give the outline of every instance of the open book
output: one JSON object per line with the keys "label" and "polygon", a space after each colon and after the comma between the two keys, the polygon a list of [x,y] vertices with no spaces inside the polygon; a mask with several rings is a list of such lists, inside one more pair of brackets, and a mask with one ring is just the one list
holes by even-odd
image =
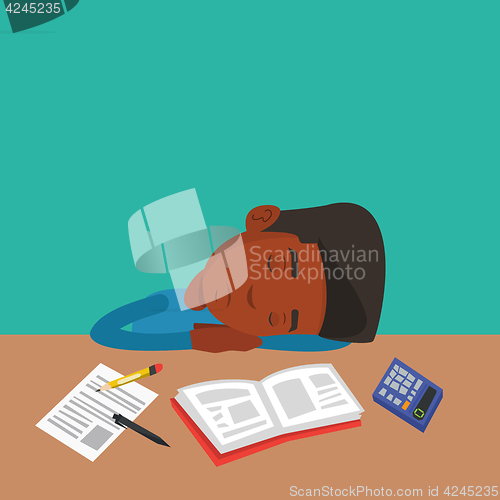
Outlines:
{"label": "open book", "polygon": [[179,394],[171,401],[174,408],[216,465],[222,464],[286,441],[361,425],[359,416],[364,410],[331,364],[314,364],[285,369],[269,376],[259,382],[243,380],[223,380],[206,382],[192,385],[179,389]]}

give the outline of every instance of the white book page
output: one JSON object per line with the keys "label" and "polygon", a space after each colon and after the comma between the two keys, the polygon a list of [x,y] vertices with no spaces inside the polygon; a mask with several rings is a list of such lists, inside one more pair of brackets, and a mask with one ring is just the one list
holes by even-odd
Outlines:
{"label": "white book page", "polygon": [[226,380],[197,384],[180,389],[176,399],[200,428],[205,433],[220,452],[224,452],[259,441],[268,430],[274,428],[273,421],[260,396],[258,387],[260,384],[255,382],[239,380]]}
{"label": "white book page", "polygon": [[316,365],[308,365],[284,370],[265,378],[262,384],[272,404],[282,426],[290,431],[350,421],[358,418],[363,409],[331,364],[318,364]]}
{"label": "white book page", "polygon": [[94,392],[106,383],[124,376],[101,363],[86,377],[44,417],[38,422],[36,426],[93,462],[125,429],[115,424],[112,418],[114,413],[120,414],[132,421],[159,395],[133,381],[122,388],[117,388],[102,392]]}

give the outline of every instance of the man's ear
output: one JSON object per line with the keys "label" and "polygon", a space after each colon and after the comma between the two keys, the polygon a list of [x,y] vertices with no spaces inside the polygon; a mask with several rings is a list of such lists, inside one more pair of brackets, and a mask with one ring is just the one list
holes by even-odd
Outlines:
{"label": "man's ear", "polygon": [[278,207],[270,205],[264,205],[253,208],[249,213],[246,218],[246,227],[247,231],[252,232],[260,232],[266,229],[272,225],[278,218],[280,213],[280,209]]}

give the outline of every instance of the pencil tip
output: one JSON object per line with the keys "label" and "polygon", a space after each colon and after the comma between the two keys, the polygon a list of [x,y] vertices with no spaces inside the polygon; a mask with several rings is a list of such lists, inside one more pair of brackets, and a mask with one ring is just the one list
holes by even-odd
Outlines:
{"label": "pencil tip", "polygon": [[100,389],[98,389],[94,392],[100,392]]}

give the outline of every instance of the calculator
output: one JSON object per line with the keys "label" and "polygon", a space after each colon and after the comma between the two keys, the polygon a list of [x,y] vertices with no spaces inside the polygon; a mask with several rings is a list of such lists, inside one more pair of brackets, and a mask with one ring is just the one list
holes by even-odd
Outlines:
{"label": "calculator", "polygon": [[374,401],[422,432],[424,432],[439,404],[443,396],[443,390],[439,387],[395,357],[373,394]]}

